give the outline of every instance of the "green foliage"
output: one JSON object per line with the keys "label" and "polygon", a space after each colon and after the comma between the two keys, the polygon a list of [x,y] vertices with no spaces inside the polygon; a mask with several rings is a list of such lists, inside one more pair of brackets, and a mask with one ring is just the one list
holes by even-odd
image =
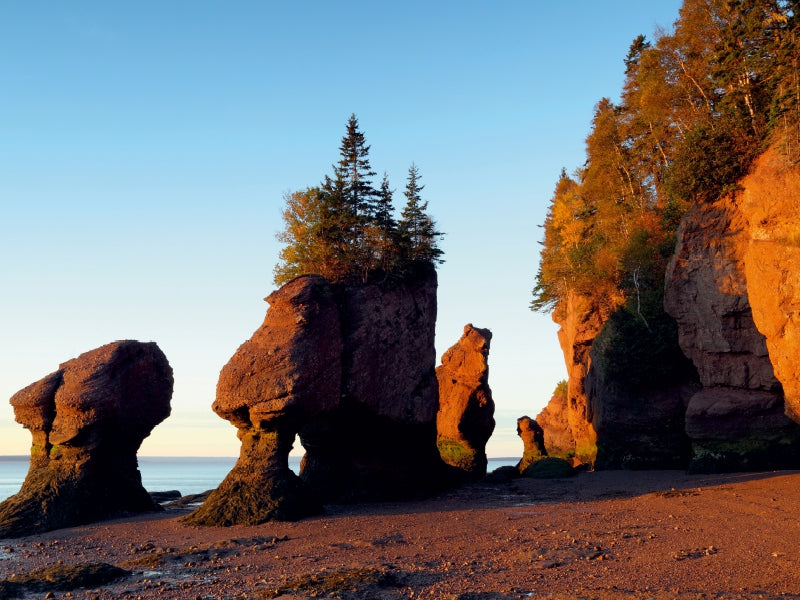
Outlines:
{"label": "green foliage", "polygon": [[568,393],[568,384],[567,380],[562,380],[557,383],[553,393],[554,396],[566,398]]}
{"label": "green foliage", "polygon": [[285,195],[286,206],[283,212],[284,230],[277,234],[277,239],[285,244],[274,271],[274,282],[280,285],[300,275],[313,273],[322,275],[333,281],[366,280],[375,273],[386,276],[408,272],[415,263],[442,263],[442,253],[437,241],[443,234],[438,231],[432,218],[427,212],[427,201],[422,201],[419,169],[412,164],[406,189],[407,205],[398,224],[394,216],[393,195],[386,174],[377,190],[371,181],[374,175],[368,158],[369,148],[353,114],[348,121],[346,134],[340,146],[340,160],[333,168],[333,176],[326,176],[320,186]]}

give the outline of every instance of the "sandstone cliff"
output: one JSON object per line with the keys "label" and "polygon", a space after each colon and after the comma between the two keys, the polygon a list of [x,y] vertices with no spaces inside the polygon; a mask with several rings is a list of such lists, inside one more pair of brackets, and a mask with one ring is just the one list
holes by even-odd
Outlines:
{"label": "sandstone cliff", "polygon": [[[686,430],[693,443],[692,469],[702,471],[787,467],[799,464],[800,428],[784,415],[784,393],[781,383],[776,377],[766,338],[755,322],[750,298],[759,298],[761,326],[773,336],[776,357],[782,355],[779,346],[784,350],[791,303],[798,301],[790,286],[781,287],[779,281],[791,276],[775,274],[790,265],[781,253],[782,244],[762,239],[768,235],[771,210],[780,188],[771,188],[771,194],[758,193],[751,182],[776,179],[774,173],[764,174],[765,164],[770,165],[769,153],[755,164],[753,174],[742,181],[743,190],[731,193],[715,201],[695,204],[680,226],[675,256],[667,270],[665,308],[678,321],[680,345],[697,369],[703,389],[690,398],[686,413]],[[759,217],[755,226],[750,217]],[[781,323],[775,329],[768,324]]]}
{"label": "sandstone cliff", "polygon": [[547,455],[562,458],[570,458],[574,456],[576,443],[569,422],[568,407],[567,383],[565,380],[554,392],[545,408],[534,418],[543,432],[543,442]]}
{"label": "sandstone cliff", "polygon": [[464,327],[463,337],[442,356],[442,364],[436,370],[439,392],[439,409],[437,415],[437,446],[444,462],[463,471],[468,478],[477,479],[486,475],[487,461],[485,446],[495,427],[492,393],[488,383],[488,356],[492,333],[487,329],[478,329],[469,324]]}
{"label": "sandstone cliff", "polygon": [[164,355],[155,343],[143,343],[129,340],[110,343],[62,364],[57,371],[19,391],[11,399],[17,421],[30,430],[33,438],[30,469],[19,493],[0,504],[0,537],[13,537],[100,520],[115,514],[159,510],[142,486],[136,456],[139,446],[152,429],[169,415],[173,383],[172,371]]}

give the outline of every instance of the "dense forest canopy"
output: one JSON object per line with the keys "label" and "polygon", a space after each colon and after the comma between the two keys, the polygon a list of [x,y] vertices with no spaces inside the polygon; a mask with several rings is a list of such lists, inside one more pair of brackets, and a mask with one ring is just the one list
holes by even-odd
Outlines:
{"label": "dense forest canopy", "polygon": [[421,176],[417,165],[411,164],[404,193],[406,204],[397,221],[393,201],[393,191],[385,174],[378,188],[373,185],[374,172],[369,162],[369,148],[355,116],[351,115],[340,148],[340,160],[333,167],[333,176],[326,176],[320,185],[286,194],[283,215],[285,229],[276,236],[286,246],[280,251],[279,261],[274,270],[274,281],[278,286],[302,274],[319,274],[333,281],[365,281],[376,275],[383,277],[404,273],[417,263],[441,263],[442,252],[437,241],[442,236],[428,212],[428,203],[422,199]]}
{"label": "dense forest canopy", "polygon": [[767,142],[777,145],[790,163],[800,160],[800,73],[798,69],[798,2],[779,0],[685,0],[671,33],[658,30],[652,43],[641,35],[634,39],[624,60],[626,77],[619,104],[604,98],[598,102],[586,144],[586,163],[571,176],[562,169],[545,222],[543,246],[531,307],[536,311],[551,312],[572,292],[591,297],[601,304],[609,298],[623,298],[626,308],[646,331],[664,313],[661,305],[665,268],[674,248],[676,229],[683,215],[693,203],[711,200],[732,189]]}

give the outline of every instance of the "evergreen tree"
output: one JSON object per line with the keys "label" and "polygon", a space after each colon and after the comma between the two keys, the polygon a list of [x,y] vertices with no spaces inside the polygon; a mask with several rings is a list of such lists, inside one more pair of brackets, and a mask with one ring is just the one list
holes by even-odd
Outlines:
{"label": "evergreen tree", "polygon": [[371,178],[375,175],[369,163],[369,148],[353,114],[348,121],[346,134],[340,145],[340,160],[333,168],[333,175],[325,177],[320,186],[286,195],[283,216],[285,229],[276,236],[287,245],[280,251],[280,260],[274,271],[274,282],[280,285],[299,275],[315,273],[334,281],[367,280],[374,271],[387,276],[393,273],[403,273],[410,264],[417,261],[440,263],[442,252],[438,247],[437,238],[442,236],[431,217],[426,212],[428,203],[421,200],[418,169],[412,164],[405,194],[408,202],[400,223],[395,220],[392,191],[385,173],[379,189],[374,189]]}
{"label": "evergreen tree", "polygon": [[413,163],[409,169],[407,184],[404,193],[406,200],[406,204],[401,214],[401,220],[399,225],[400,249],[403,260],[410,262],[420,261],[435,262],[442,262],[441,258],[442,252],[438,245],[437,238],[444,235],[436,230],[435,221],[427,214],[428,202],[421,199],[421,192],[425,187],[419,183],[420,176],[418,168]]}

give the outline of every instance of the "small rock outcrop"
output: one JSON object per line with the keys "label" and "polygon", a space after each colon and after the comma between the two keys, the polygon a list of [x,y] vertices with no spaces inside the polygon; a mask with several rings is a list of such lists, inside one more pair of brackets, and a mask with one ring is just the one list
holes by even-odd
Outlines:
{"label": "small rock outcrop", "polygon": [[520,473],[524,472],[530,465],[548,456],[548,452],[545,446],[545,432],[538,422],[527,416],[523,416],[517,420],[517,433],[523,442],[523,455],[516,467]]}
{"label": "small rock outcrop", "polygon": [[328,282],[323,277],[310,275],[294,279],[265,299],[271,305],[262,325],[249,340],[242,344],[220,373],[213,411],[237,427],[242,446],[237,464],[200,508],[186,518],[186,523],[200,525],[258,524],[271,520],[295,520],[321,512],[321,506],[312,491],[288,466],[288,456],[300,426],[315,415],[336,405],[340,394],[342,344],[339,313]]}
{"label": "small rock outcrop", "polygon": [[691,397],[686,412],[686,431],[692,441],[693,451],[691,470],[705,472],[787,467],[800,464],[800,428],[784,414],[784,396],[781,384],[775,376],[765,337],[754,322],[747,275],[746,257],[751,241],[748,221],[740,210],[743,194],[733,193],[714,201],[695,204],[679,228],[676,253],[667,271],[665,299],[665,309],[678,321],[680,346],[697,368],[703,389]]}
{"label": "small rock outcrop", "polygon": [[156,344],[126,340],[105,345],[62,364],[57,371],[19,391],[10,399],[17,421],[30,430],[33,438],[29,471],[19,493],[0,504],[0,537],[16,537],[100,520],[118,514],[160,510],[142,486],[136,455],[139,447],[155,426],[169,416],[173,384],[172,371],[166,358]]}
{"label": "small rock outcrop", "polygon": [[487,461],[485,446],[495,427],[492,393],[488,383],[488,357],[492,335],[490,330],[476,328],[470,323],[464,327],[462,338],[442,356],[442,364],[436,369],[439,391],[439,409],[437,415],[437,444],[441,458],[446,463],[461,470],[471,479],[478,479],[486,475]]}

